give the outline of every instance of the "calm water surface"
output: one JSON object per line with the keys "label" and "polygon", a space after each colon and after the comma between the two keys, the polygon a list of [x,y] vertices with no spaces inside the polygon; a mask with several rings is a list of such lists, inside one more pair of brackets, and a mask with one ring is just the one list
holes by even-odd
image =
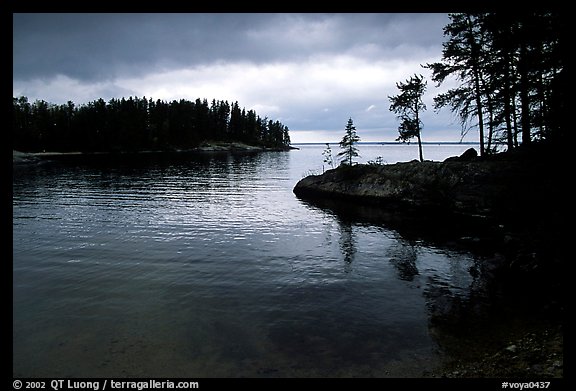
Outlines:
{"label": "calm water surface", "polygon": [[[304,204],[293,195],[292,188],[309,170],[322,172],[322,145],[307,145],[296,151],[238,155],[207,155],[167,162],[151,156],[132,161],[85,163],[59,162],[13,167],[13,372],[15,377],[113,376],[178,377],[305,376],[418,376],[435,365],[443,353],[429,318],[436,297],[467,300],[475,282],[470,273],[475,257],[409,240],[382,225],[344,221],[331,212]],[[363,146],[360,162],[382,156],[388,163],[417,157],[416,146]],[[424,146],[429,159],[439,160],[462,152],[470,146]]]}

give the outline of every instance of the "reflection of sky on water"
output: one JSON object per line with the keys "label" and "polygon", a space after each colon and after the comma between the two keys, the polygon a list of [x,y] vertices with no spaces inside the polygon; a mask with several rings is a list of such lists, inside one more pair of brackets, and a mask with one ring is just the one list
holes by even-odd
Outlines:
{"label": "reflection of sky on water", "polygon": [[148,161],[115,165],[88,164],[84,165],[54,164],[15,170],[13,186],[14,330],[14,375],[25,376],[386,376],[420,373],[438,359],[438,346],[428,328],[430,309],[439,298],[466,297],[473,282],[468,271],[475,261],[470,255],[455,253],[403,238],[400,233],[385,226],[342,217],[330,210],[310,206],[296,199],[291,191],[307,163],[321,158],[321,146],[316,149],[245,156],[208,156],[187,162]]}

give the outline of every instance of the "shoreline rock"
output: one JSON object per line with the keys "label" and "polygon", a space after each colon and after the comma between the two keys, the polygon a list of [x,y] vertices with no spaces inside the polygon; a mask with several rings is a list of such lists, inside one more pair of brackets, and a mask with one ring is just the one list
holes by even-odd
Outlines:
{"label": "shoreline rock", "polygon": [[471,351],[473,349],[466,349],[469,357],[465,359],[447,361],[436,370],[428,373],[426,377],[455,378],[510,378],[521,379],[525,378],[542,379],[560,379],[564,377],[563,348],[563,339],[564,331],[560,325],[538,325],[521,332],[510,332],[499,347],[491,347],[487,346]]}
{"label": "shoreline rock", "polygon": [[21,152],[19,151],[13,150],[13,164],[36,164],[40,161],[38,157],[33,154]]}
{"label": "shoreline rock", "polygon": [[449,158],[443,162],[429,161],[420,162],[416,160],[386,165],[368,165],[341,166],[318,175],[307,176],[296,184],[293,191],[299,198],[306,200],[337,199],[395,209],[444,211],[451,214],[483,218],[493,218],[507,223],[525,220],[549,220],[563,215],[562,208],[567,205],[562,187],[564,159],[551,153],[503,153],[487,158],[478,158],[469,150],[459,157]]}
{"label": "shoreline rock", "polygon": [[299,149],[291,146],[285,147],[273,147],[255,146],[247,144],[240,142],[219,142],[213,143],[205,142],[207,143],[202,143],[199,147],[193,148],[192,151],[205,152],[255,152],[278,151],[287,151]]}

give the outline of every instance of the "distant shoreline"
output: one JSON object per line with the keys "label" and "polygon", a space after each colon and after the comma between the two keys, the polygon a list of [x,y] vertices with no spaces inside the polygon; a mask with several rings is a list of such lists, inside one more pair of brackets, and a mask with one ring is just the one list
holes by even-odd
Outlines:
{"label": "distant shoreline", "polygon": [[120,151],[100,151],[88,152],[76,151],[64,152],[54,151],[32,152],[24,152],[13,150],[13,162],[28,162],[35,161],[40,158],[47,158],[83,156],[123,156],[153,154],[175,154],[198,153],[227,153],[240,152],[238,153],[277,151],[288,151],[298,149],[297,147],[284,147],[280,148],[276,147],[271,148],[260,146],[255,146],[237,142],[231,142],[227,143],[222,142],[218,143],[205,143],[197,147],[189,149],[159,150]]}
{"label": "distant shoreline", "polygon": [[[479,142],[469,142],[447,141],[429,141],[427,142],[422,142],[422,145],[479,145]],[[392,141],[370,141],[366,142],[358,142],[357,145],[414,145],[418,145],[414,143],[409,144],[400,142]],[[326,143],[333,144],[339,144],[339,141],[333,141],[329,142],[295,142],[291,145],[325,145]]]}

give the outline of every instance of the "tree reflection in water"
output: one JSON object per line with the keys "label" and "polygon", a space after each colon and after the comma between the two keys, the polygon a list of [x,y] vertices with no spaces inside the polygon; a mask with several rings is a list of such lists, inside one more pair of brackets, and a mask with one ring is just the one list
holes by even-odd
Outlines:
{"label": "tree reflection in water", "polygon": [[394,245],[389,248],[386,255],[390,262],[397,270],[399,279],[406,281],[413,281],[415,276],[419,274],[416,264],[417,256],[417,252],[414,245],[406,241],[399,239]]}
{"label": "tree reflection in water", "polygon": [[340,221],[339,220],[340,238],[339,242],[341,251],[344,257],[345,264],[344,265],[344,270],[347,274],[352,271],[352,264],[355,258],[356,252],[356,240],[352,225],[350,222]]}

